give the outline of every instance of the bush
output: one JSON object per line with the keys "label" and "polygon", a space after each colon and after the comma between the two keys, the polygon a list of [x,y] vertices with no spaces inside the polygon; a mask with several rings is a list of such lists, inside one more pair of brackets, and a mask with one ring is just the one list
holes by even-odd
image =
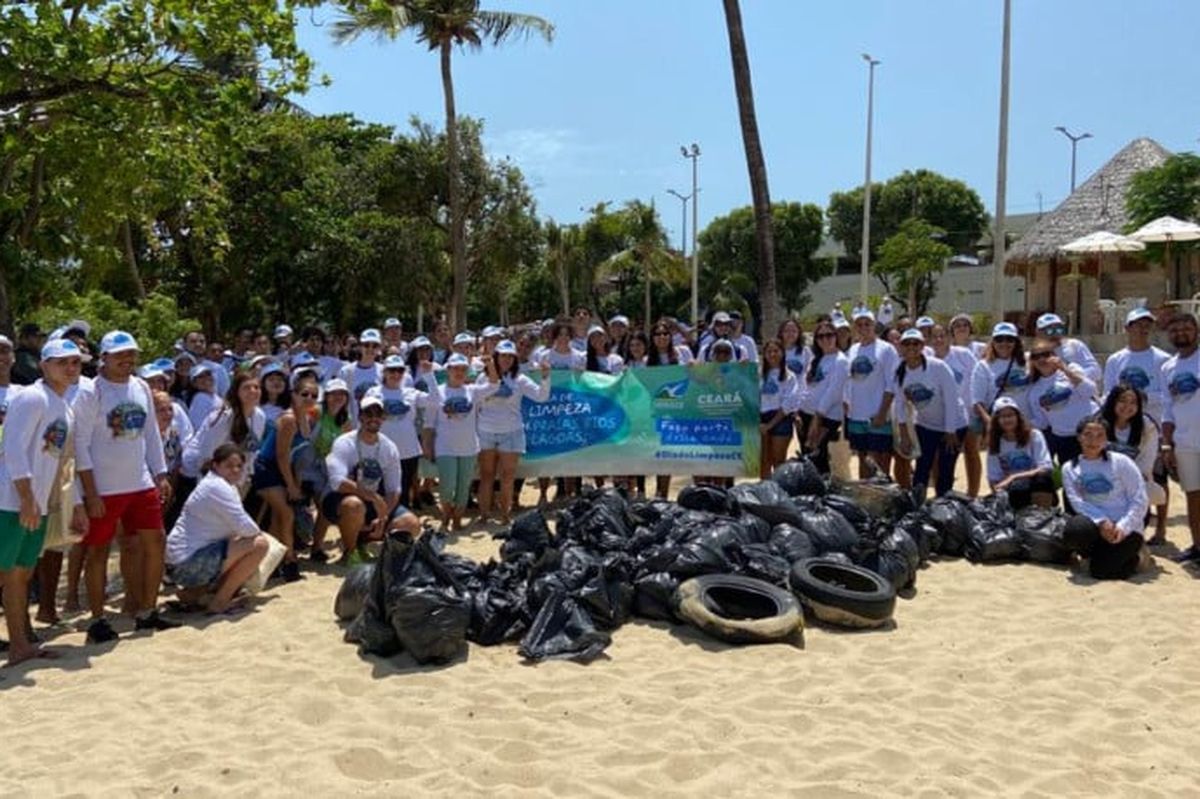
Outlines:
{"label": "bush", "polygon": [[71,294],[60,297],[55,304],[41,307],[30,316],[48,332],[78,318],[92,324],[92,338],[96,343],[108,330],[123,329],[135,336],[142,350],[142,360],[146,361],[173,353],[172,345],[190,329],[200,327],[197,321],[180,317],[175,298],[151,292],[140,306],[130,306],[100,290],[91,290],[84,294]]}

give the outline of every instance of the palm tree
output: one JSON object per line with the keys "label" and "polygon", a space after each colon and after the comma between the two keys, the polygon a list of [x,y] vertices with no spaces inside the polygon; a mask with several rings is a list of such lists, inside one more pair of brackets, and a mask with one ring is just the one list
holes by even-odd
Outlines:
{"label": "palm tree", "polygon": [[476,50],[482,49],[484,42],[498,45],[513,37],[539,34],[548,41],[553,40],[554,26],[546,20],[533,15],[481,9],[479,0],[377,0],[373,2],[351,2],[344,17],[334,24],[333,39],[339,44],[351,41],[369,32],[380,38],[394,39],[407,32],[413,32],[418,42],[439,53],[445,106],[447,154],[448,196],[450,207],[452,282],[450,325],[462,328],[466,323],[466,293],[467,271],[465,221],[460,181],[458,133],[451,63],[451,54],[455,45]]}
{"label": "palm tree", "polygon": [[648,330],[653,322],[651,295],[652,282],[656,281],[670,285],[684,285],[689,277],[680,255],[668,248],[666,234],[653,204],[648,205],[638,200],[634,200],[627,203],[620,213],[628,238],[628,246],[611,256],[598,266],[598,276],[632,273],[640,273],[644,292],[643,327]]}
{"label": "palm tree", "polygon": [[739,0],[723,0],[741,127],[751,186],[754,211],[756,248],[758,257],[758,290],[763,316],[760,330],[772,331],[777,329],[783,313],[777,295],[772,224],[772,212],[769,195],[766,166],[757,125],[750,68],[740,11]]}

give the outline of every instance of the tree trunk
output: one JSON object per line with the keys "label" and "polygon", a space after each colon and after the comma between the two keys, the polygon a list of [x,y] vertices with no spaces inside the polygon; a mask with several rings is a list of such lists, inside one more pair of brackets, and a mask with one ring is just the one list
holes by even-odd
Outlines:
{"label": "tree trunk", "polygon": [[742,133],[752,193],[755,223],[755,235],[758,260],[758,291],[762,308],[759,331],[760,337],[778,329],[782,315],[777,293],[771,208],[766,167],[757,125],[750,68],[738,0],[723,0]]}
{"label": "tree trunk", "polygon": [[652,324],[651,319],[652,307],[651,279],[650,268],[647,262],[644,266],[643,272],[644,284],[644,315],[642,325],[643,330],[649,331]]}
{"label": "tree trunk", "polygon": [[564,317],[570,316],[570,298],[566,259],[561,242],[560,241],[558,256],[555,271],[556,276],[559,287],[561,304],[562,310],[561,312]]}
{"label": "tree trunk", "polygon": [[440,50],[441,70],[445,102],[448,192],[450,212],[452,279],[452,290],[450,314],[450,325],[455,331],[466,328],[466,296],[467,266],[465,254],[465,223],[462,202],[460,179],[460,158],[453,83],[451,69],[451,41],[447,39],[442,42]]}
{"label": "tree trunk", "polygon": [[124,219],[120,226],[120,233],[123,255],[129,270],[130,278],[134,285],[135,291],[139,302],[145,301],[146,295],[145,288],[141,278],[132,234],[132,227],[128,219]]}

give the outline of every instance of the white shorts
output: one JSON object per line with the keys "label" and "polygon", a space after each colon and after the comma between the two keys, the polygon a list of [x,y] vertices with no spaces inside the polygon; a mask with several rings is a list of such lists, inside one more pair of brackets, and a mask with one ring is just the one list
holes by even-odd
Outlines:
{"label": "white shorts", "polygon": [[1200,491],[1200,450],[1176,450],[1175,454],[1177,466],[1178,483],[1185,493]]}

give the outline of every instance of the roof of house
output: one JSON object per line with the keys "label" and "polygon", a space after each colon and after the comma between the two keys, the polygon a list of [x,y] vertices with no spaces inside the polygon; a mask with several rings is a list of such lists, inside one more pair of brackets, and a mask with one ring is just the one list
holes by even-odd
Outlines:
{"label": "roof of house", "polygon": [[1049,260],[1057,254],[1062,245],[1095,231],[1104,230],[1121,233],[1129,221],[1125,205],[1125,196],[1132,178],[1137,173],[1162,164],[1173,154],[1152,139],[1140,138],[1127,144],[1058,206],[1035,223],[1006,254],[1006,273],[1015,273],[1028,264]]}

